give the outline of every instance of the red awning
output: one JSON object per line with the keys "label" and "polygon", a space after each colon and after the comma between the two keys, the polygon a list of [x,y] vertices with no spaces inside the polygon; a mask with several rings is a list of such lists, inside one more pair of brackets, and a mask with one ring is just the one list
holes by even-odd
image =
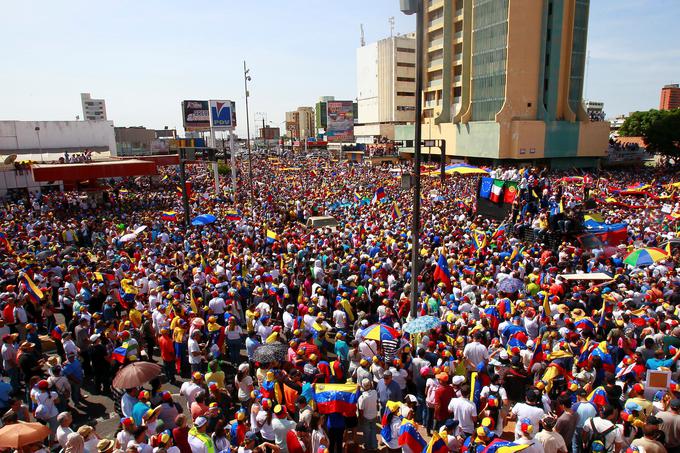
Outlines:
{"label": "red awning", "polygon": [[34,164],[31,166],[33,177],[36,182],[56,181],[82,181],[91,179],[134,176],[153,175],[157,174],[157,167],[155,163],[136,159],[129,159],[125,160],[119,160],[101,161],[88,163],[70,164]]}

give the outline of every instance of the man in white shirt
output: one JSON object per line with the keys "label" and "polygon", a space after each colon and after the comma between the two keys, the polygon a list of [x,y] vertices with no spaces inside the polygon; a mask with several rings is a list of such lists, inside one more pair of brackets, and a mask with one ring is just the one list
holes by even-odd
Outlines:
{"label": "man in white shirt", "polygon": [[[534,389],[527,392],[525,403],[518,403],[513,407],[510,418],[513,420],[520,420],[529,419],[533,427],[533,432],[538,432],[539,424],[545,415],[545,413],[540,402],[540,396]],[[521,423],[516,423],[515,434],[516,439],[522,438]]]}
{"label": "man in white shirt", "polygon": [[194,422],[194,426],[189,431],[188,438],[188,442],[191,449],[192,453],[207,453],[215,451],[214,443],[210,435],[206,434],[208,421],[205,417],[199,416]]}
{"label": "man in white shirt", "polygon": [[212,291],[212,298],[209,302],[209,307],[211,311],[212,309],[213,314],[219,318],[223,315],[226,309],[226,304],[224,298],[220,297],[218,291]]}
{"label": "man in white shirt", "polygon": [[57,421],[59,425],[56,431],[56,436],[57,440],[62,448],[65,448],[66,443],[68,435],[74,432],[71,428],[72,420],[72,416],[70,412],[60,412],[57,417]]}
{"label": "man in white shirt", "polygon": [[201,384],[203,379],[203,375],[199,372],[194,372],[192,376],[192,381],[188,381],[183,383],[180,389],[179,393],[185,397],[189,411],[191,410],[191,405],[196,399],[197,394],[203,391]]}
{"label": "man in white shirt", "polygon": [[484,363],[488,362],[489,356],[487,348],[481,342],[483,335],[478,331],[474,336],[474,341],[466,345],[463,352],[464,357],[468,360],[468,369],[471,371],[476,370],[480,363]]}
{"label": "man in white shirt", "polygon": [[593,417],[586,420],[583,427],[582,440],[586,445],[591,441],[594,432],[605,435],[604,451],[618,453],[621,449],[623,445],[623,434],[621,428],[615,424],[617,411],[611,405],[606,405],[600,409],[600,416]]}
{"label": "man in white shirt", "polygon": [[[459,422],[458,430],[457,432],[465,437],[472,435],[474,431],[477,418],[477,409],[474,403],[470,401],[467,396],[462,396],[460,397],[452,398],[448,406],[448,411],[452,414],[452,418]],[[470,395],[470,384],[465,384],[461,388],[462,395]]]}
{"label": "man in white shirt", "polygon": [[359,419],[364,435],[365,448],[368,450],[377,450],[377,430],[376,426],[378,415],[378,395],[375,389],[373,389],[371,381],[367,378],[361,379],[361,387],[363,391],[359,397],[357,405],[359,415]]}
{"label": "man in white shirt", "polygon": [[201,372],[204,358],[203,353],[200,346],[199,341],[201,334],[200,330],[195,330],[188,341],[188,357],[192,372]]}

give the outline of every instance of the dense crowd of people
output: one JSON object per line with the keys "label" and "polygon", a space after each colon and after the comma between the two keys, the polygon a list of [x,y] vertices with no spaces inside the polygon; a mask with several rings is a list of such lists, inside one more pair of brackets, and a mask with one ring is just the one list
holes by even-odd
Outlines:
{"label": "dense crowd of people", "polygon": [[[491,177],[518,183],[519,192],[503,221],[477,215],[478,176],[423,177],[418,273],[412,276],[411,193],[385,168],[320,160],[259,158],[253,163],[252,195],[246,171],[234,196],[228,179],[215,194],[210,173],[202,165],[189,166],[192,217],[211,213],[217,221],[185,228],[175,171],[169,169],[158,184],[141,178],[117,181],[99,204],[70,192],[45,194],[17,203],[6,202],[0,212],[0,330],[2,362],[0,405],[3,426],[35,420],[50,427],[50,438],[18,449],[29,452],[59,448],[69,453],[167,453],[401,451],[493,453],[500,448],[536,453],[629,452],[680,452],[680,394],[677,384],[680,349],[678,251],[674,246],[679,210],[676,169],[661,168],[576,174],[529,168],[489,168]],[[586,211],[604,225],[626,224],[625,237],[589,248],[554,218],[567,212]],[[121,422],[115,436],[98,434],[92,422],[75,427],[73,415],[85,411],[88,392],[113,398]],[[146,382],[118,389],[111,379],[146,361],[159,363],[161,369]],[[653,261],[630,263],[628,254],[644,247],[656,250]],[[306,220],[316,216],[333,216],[338,224],[314,229]],[[416,284],[417,303],[411,308],[411,287]],[[523,232],[528,229],[536,233],[530,241]]]}

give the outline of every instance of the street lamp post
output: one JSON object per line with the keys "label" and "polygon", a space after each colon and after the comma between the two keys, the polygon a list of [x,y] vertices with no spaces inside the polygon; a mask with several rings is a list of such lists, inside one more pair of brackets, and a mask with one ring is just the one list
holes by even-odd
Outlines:
{"label": "street lamp post", "polygon": [[250,199],[251,209],[254,210],[253,187],[252,156],[251,158],[250,128],[249,125],[249,110],[248,97],[249,99],[248,82],[252,78],[248,75],[250,70],[246,68],[246,63],[244,60],[243,64],[244,68],[244,76],[245,98],[246,113],[247,131],[247,144],[248,160],[249,182]]}
{"label": "street lamp post", "polygon": [[422,103],[423,81],[422,77],[423,71],[423,0],[400,0],[401,11],[408,15],[416,13],[416,42],[415,107],[414,144],[414,171],[413,175],[414,181],[412,227],[411,287],[410,300],[410,317],[415,318],[417,314],[417,305],[419,296],[417,278],[419,271],[419,238],[420,216],[420,181],[421,147]]}
{"label": "street lamp post", "polygon": [[41,163],[44,163],[44,161],[41,143],[40,136],[39,131],[40,133],[40,127],[38,126],[36,126],[34,130],[36,131],[39,148]]}

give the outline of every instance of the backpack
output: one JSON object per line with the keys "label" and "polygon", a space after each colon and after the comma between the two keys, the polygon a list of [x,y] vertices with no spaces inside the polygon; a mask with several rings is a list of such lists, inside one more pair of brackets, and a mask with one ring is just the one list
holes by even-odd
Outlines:
{"label": "backpack", "polygon": [[[487,387],[489,388],[489,393],[487,397],[487,401],[491,396],[497,400],[499,409],[503,409],[503,400],[500,393],[501,385],[491,384]],[[497,387],[497,390],[492,390],[492,385]]]}
{"label": "backpack", "polygon": [[[585,450],[587,452],[600,452],[607,451],[606,444],[606,436],[616,429],[618,427],[614,424],[609,428],[602,432],[598,432],[595,428],[593,418],[590,419],[590,424],[592,431],[588,444]],[[596,444],[601,444],[602,446],[598,448]]]}

